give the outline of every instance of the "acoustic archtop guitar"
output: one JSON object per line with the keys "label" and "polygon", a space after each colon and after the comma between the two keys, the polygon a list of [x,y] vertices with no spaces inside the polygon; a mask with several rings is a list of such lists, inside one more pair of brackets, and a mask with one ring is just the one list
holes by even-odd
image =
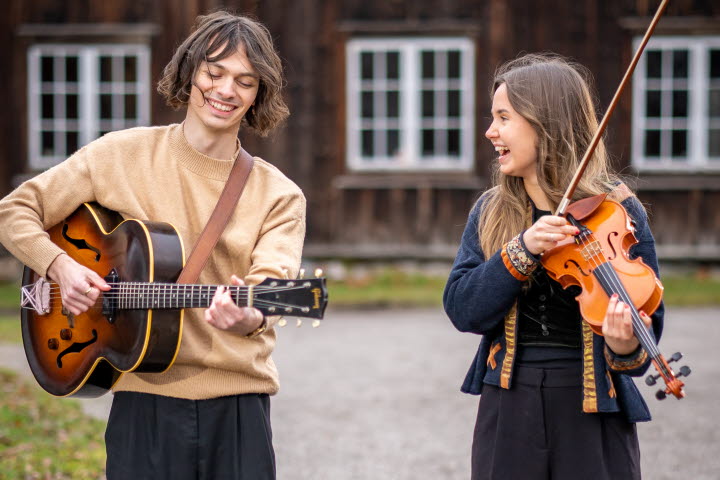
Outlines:
{"label": "acoustic archtop guitar", "polygon": [[[41,387],[52,395],[96,397],[106,393],[124,372],[163,372],[171,366],[178,354],[183,324],[183,308],[208,308],[218,285],[174,284],[184,265],[184,248],[179,235],[172,225],[165,223],[123,219],[119,214],[94,203],[85,203],[64,221],[48,230],[51,240],[77,262],[101,275],[112,288],[102,293],[93,308],[76,317],[63,307],[58,285],[44,279],[28,267],[23,271],[21,320],[23,343],[31,370]],[[256,286],[226,286],[238,306],[253,306],[266,315],[284,315],[321,320],[327,304],[327,292],[324,278],[290,280],[269,278]]]}

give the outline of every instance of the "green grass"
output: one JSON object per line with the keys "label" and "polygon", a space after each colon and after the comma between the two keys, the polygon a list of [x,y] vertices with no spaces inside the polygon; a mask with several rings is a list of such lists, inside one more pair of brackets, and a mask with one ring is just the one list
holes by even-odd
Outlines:
{"label": "green grass", "polygon": [[105,426],[104,422],[86,417],[76,401],[52,397],[25,379],[0,368],[0,463],[2,470],[0,477],[7,480],[43,479],[64,480],[96,480],[102,477],[104,469],[105,453],[103,434]]}
{"label": "green grass", "polygon": [[670,306],[720,306],[720,279],[714,278],[707,278],[695,275],[686,275],[684,276],[671,276],[662,278],[662,282],[664,286],[664,299],[666,304]]}
{"label": "green grass", "polygon": [[15,310],[19,310],[20,300],[20,283],[7,283],[5,284],[0,284],[0,311]]}
{"label": "green grass", "polygon": [[447,278],[436,277],[417,274],[410,274],[394,270],[389,270],[376,275],[342,281],[328,280],[329,305],[333,307],[353,308],[374,307],[439,307],[442,303],[442,292]]}

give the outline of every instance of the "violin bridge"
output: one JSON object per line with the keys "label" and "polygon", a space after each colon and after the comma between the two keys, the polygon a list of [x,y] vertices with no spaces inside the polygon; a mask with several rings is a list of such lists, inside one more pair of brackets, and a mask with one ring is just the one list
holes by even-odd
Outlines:
{"label": "violin bridge", "polygon": [[602,248],[598,240],[593,240],[592,242],[588,243],[586,247],[581,250],[582,255],[586,261],[590,261],[593,258],[602,253]]}

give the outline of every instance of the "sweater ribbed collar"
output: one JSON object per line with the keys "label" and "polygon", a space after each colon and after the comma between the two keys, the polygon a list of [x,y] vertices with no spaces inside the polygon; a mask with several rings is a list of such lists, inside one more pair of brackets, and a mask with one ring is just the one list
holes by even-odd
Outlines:
{"label": "sweater ribbed collar", "polygon": [[178,160],[179,165],[201,176],[216,180],[225,181],[229,176],[232,166],[240,151],[240,142],[238,138],[236,149],[232,159],[219,159],[213,158],[202,153],[193,148],[188,142],[183,133],[183,123],[170,125],[169,136],[171,155]]}

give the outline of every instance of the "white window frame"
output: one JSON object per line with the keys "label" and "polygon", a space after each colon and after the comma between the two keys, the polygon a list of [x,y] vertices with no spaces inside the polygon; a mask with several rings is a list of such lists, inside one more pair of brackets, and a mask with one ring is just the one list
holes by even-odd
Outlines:
{"label": "white window frame", "polygon": [[[475,57],[473,40],[463,37],[410,37],[353,39],[346,44],[346,98],[347,102],[346,125],[346,163],[351,171],[469,171],[474,167],[476,121],[475,116]],[[390,119],[361,119],[360,93],[363,83],[359,66],[361,53],[374,52],[400,51],[399,72],[400,118],[396,121],[401,137],[399,154],[395,157],[374,155],[371,162],[363,159],[360,135],[364,127],[383,128],[382,121]],[[437,51],[460,50],[460,79],[432,79],[433,86],[436,91],[450,87],[461,91],[460,117],[451,121],[440,116],[428,120],[421,118],[422,84],[420,55],[423,50]],[[421,156],[421,132],[424,122],[429,122],[429,127],[435,129],[451,128],[461,130],[460,156],[439,155]],[[376,78],[371,81],[375,89],[384,90],[388,80]],[[438,95],[435,111],[445,112],[445,107],[438,108]]]}
{"label": "white window frame", "polygon": [[[689,172],[713,172],[720,171],[720,157],[709,157],[708,131],[711,126],[720,129],[720,120],[715,119],[711,122],[708,109],[710,86],[708,53],[710,49],[720,49],[720,36],[658,36],[651,39],[639,61],[633,79],[632,150],[632,163],[636,170],[666,172],[678,171]],[[658,157],[645,157],[645,130],[652,124],[646,115],[646,96],[649,80],[646,76],[647,51],[652,49],[662,51],[679,49],[688,51],[688,75],[687,82],[688,104],[687,128],[688,132],[686,161],[679,161],[670,155],[662,155]],[[655,119],[659,129],[669,129],[673,124],[673,117],[666,115]],[[663,91],[670,90],[673,79],[663,75],[660,80],[660,87]],[[641,38],[634,38],[634,49],[638,48]]]}
{"label": "white window frame", "polygon": [[[97,138],[103,132],[150,124],[150,50],[147,45],[139,44],[36,44],[28,49],[28,165],[33,170],[42,170],[52,167],[74,153],[65,151],[67,147],[65,131],[78,131],[78,148]],[[78,77],[77,86],[65,82],[65,63],[54,61],[54,82],[41,82],[41,57],[63,58],[68,56],[78,57]],[[61,100],[66,93],[78,94],[78,119],[65,119],[65,105]],[[120,66],[125,56],[137,58],[135,82],[128,82],[119,75],[125,70]],[[54,108],[54,119],[42,119],[42,94],[56,94]],[[128,119],[117,114],[124,111],[124,94],[136,94],[136,118]],[[110,82],[99,82],[100,57],[112,57],[112,78]],[[100,94],[111,94],[113,119],[100,119]],[[42,155],[42,131],[53,131],[55,151],[54,155]]]}

